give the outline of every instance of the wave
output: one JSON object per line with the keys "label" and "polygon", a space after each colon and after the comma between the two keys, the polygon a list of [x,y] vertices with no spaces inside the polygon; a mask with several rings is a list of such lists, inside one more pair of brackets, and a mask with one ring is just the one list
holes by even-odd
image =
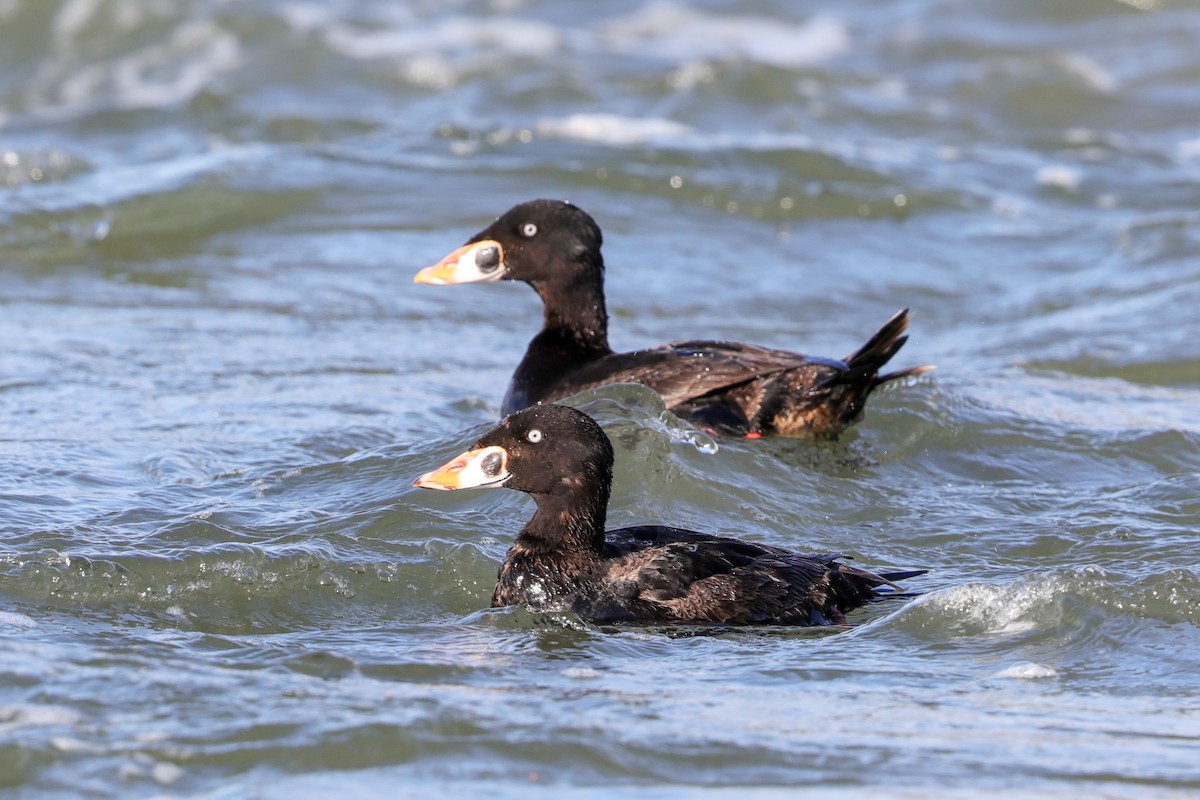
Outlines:
{"label": "wave", "polygon": [[773,18],[743,15],[708,13],[679,3],[662,2],[652,4],[625,17],[601,25],[602,39],[613,51],[685,63],[701,60],[720,60],[741,59],[784,68],[804,67],[826,62],[847,52],[850,47],[850,32],[847,24],[834,15],[819,15],[800,23]]}
{"label": "wave", "polygon": [[47,119],[56,119],[105,108],[127,109],[154,108],[188,101],[204,91],[220,77],[235,72],[244,64],[240,40],[213,18],[187,16],[195,9],[177,10],[170,6],[152,6],[132,0],[66,0],[53,12],[26,24],[24,34],[47,36],[50,45],[17,92],[6,99],[3,105]]}
{"label": "wave", "polygon": [[1183,623],[1200,628],[1200,607],[1194,600],[1200,593],[1200,574],[1189,569],[1175,568],[1134,577],[1092,566],[1035,573],[1004,583],[967,583],[922,596],[894,618],[897,627],[911,632],[926,631],[937,637],[985,637],[1001,639],[1067,635],[1073,629],[1091,637],[1100,625],[1122,618],[1173,625]]}

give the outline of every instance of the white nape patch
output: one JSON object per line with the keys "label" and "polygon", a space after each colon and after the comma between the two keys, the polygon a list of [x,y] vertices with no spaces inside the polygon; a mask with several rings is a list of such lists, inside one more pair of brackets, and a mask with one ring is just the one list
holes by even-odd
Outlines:
{"label": "white nape patch", "polygon": [[1058,676],[1057,670],[1032,662],[1018,662],[990,676],[999,679],[1017,679],[1021,680],[1042,679]]}
{"label": "white nape patch", "polygon": [[1052,165],[1039,168],[1035,175],[1036,180],[1039,185],[1054,187],[1070,192],[1077,191],[1082,181],[1082,173],[1077,169],[1063,165]]}

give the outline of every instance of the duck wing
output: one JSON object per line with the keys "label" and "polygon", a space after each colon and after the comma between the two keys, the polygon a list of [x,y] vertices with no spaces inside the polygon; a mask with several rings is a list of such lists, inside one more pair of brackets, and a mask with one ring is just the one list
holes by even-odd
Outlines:
{"label": "duck wing", "polygon": [[734,342],[702,340],[687,340],[652,348],[608,355],[589,362],[571,373],[543,402],[553,402],[584,390],[615,383],[639,383],[647,386],[661,395],[668,408],[676,407],[773,374],[803,367],[816,367],[834,374],[843,372],[848,368],[844,362]]}
{"label": "duck wing", "polygon": [[885,579],[840,563],[838,554],[802,555],[777,547],[659,526],[646,526],[610,532],[607,543],[611,557],[605,581],[638,617],[652,616],[665,621],[745,624],[825,625],[844,622],[844,613],[874,598],[874,587],[888,583]]}

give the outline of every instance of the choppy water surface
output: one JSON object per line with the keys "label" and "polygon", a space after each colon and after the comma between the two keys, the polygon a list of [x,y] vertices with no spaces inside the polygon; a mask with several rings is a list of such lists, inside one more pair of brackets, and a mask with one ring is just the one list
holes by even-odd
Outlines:
{"label": "choppy water surface", "polygon": [[[1027,2],[488,2],[0,0],[0,784],[8,797],[260,797],[527,796],[534,786],[581,798],[636,786],[652,797],[790,795],[805,785],[829,795],[1180,797],[1200,792],[1200,189],[1200,8],[1175,0]],[[486,606],[496,565],[532,506],[516,492],[429,493],[409,485],[493,424],[508,376],[541,319],[537,299],[525,286],[421,287],[410,277],[514,203],[539,196],[571,198],[604,226],[615,347],[713,335],[844,356],[900,306],[914,309],[913,337],[895,364],[938,363],[936,374],[879,393],[862,424],[836,443],[707,441],[634,387],[577,398],[612,433],[619,453],[612,523],[663,521],[858,558],[865,567],[929,568],[918,601],[871,607],[846,633],[608,631]]]}

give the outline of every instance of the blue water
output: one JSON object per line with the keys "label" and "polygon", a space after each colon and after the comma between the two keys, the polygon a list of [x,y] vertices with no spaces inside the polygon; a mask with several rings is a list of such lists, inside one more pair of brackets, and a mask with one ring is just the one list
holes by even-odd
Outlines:
{"label": "blue water", "polygon": [[[828,796],[1157,798],[1200,794],[1200,212],[1200,7],[1163,0],[1037,3],[491,2],[0,0],[0,646],[0,793],[14,797],[317,798],[471,795],[601,797],[623,788],[654,798]],[[517,492],[422,493],[411,480],[460,451],[495,422],[508,378],[541,320],[538,299],[525,285],[414,286],[412,277],[515,203],[539,196],[574,200],[604,227],[611,343],[620,350],[692,337],[717,337],[844,357],[900,307],[912,308],[911,339],[894,366],[937,363],[938,371],[874,395],[862,422],[836,442],[710,440],[634,386],[574,398],[613,436],[618,462],[610,524],[664,522],[818,552],[845,552],[866,568],[928,568],[918,599],[858,611],[848,631],[614,631],[487,605],[498,562],[532,507]]]}

